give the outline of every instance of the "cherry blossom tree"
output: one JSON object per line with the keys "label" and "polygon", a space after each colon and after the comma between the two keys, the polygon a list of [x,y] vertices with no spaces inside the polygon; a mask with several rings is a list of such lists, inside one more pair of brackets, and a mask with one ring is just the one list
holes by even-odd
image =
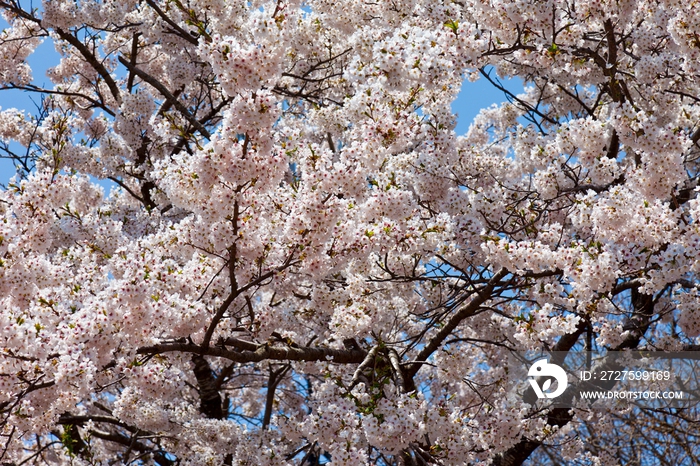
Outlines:
{"label": "cherry blossom tree", "polygon": [[[691,464],[700,454],[698,412],[686,410],[553,408],[539,411],[506,384],[508,354],[524,350],[696,349],[700,332],[698,157],[700,153],[700,5],[695,1],[383,0],[379,1],[281,0],[45,0],[40,5],[18,0],[0,0],[3,17],[11,26],[0,34],[0,86],[40,96],[37,112],[5,108],[0,115],[0,148],[18,170],[0,194],[0,464],[51,464],[262,465]],[[450,106],[465,80],[487,79],[504,92],[505,103],[481,110],[466,135],[457,136]],[[35,85],[27,58],[43,40],[52,40],[61,63],[49,70],[50,87]],[[527,87],[517,94],[500,84],[503,77],[520,77]]]}

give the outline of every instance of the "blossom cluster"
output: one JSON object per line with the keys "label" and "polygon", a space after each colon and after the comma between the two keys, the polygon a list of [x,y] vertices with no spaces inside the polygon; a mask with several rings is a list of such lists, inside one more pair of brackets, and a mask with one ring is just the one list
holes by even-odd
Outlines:
{"label": "blossom cluster", "polygon": [[[526,452],[533,460],[606,464],[655,452],[646,445],[621,446],[612,435],[657,427],[651,438],[663,436],[665,419],[635,422],[636,413],[581,410],[547,413],[507,382],[506,357],[520,351],[697,347],[699,331],[697,275],[700,271],[700,203],[698,199],[700,14],[695,5],[672,1],[566,2],[495,0],[373,2],[316,0],[235,1],[213,0],[49,1],[32,11],[15,2],[0,2],[9,27],[0,34],[0,85],[42,94],[38,111],[3,109],[0,114],[0,152],[14,161],[19,171],[0,191],[0,456],[13,464],[306,464],[485,464]],[[455,133],[457,116],[449,109],[464,80],[483,77],[505,92],[504,102],[481,110],[464,136]],[[47,72],[49,86],[34,85],[28,59],[42,40],[52,40],[61,62]],[[500,80],[517,76],[526,83],[522,92],[506,89]],[[691,425],[686,438],[698,438]]]}

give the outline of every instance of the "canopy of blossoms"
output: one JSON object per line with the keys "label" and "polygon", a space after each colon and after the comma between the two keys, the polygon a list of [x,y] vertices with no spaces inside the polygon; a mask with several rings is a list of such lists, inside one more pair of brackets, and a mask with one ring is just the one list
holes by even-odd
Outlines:
{"label": "canopy of blossoms", "polygon": [[[641,409],[538,409],[515,394],[507,379],[507,357],[520,351],[645,350],[696,350],[700,332],[698,158],[700,151],[700,6],[697,1],[604,0],[304,0],[45,0],[41,3],[0,0],[0,11],[10,26],[0,33],[0,87],[39,95],[37,110],[0,109],[0,152],[15,163],[18,172],[0,193],[0,459],[2,465],[278,465],[691,464],[700,452],[697,411]],[[457,136],[451,105],[465,80],[486,79],[504,91],[505,103],[482,110],[465,135]],[[48,71],[49,86],[36,85],[27,60],[42,41],[52,41],[61,62]],[[526,89],[517,95],[499,84],[502,77],[521,77]]]}

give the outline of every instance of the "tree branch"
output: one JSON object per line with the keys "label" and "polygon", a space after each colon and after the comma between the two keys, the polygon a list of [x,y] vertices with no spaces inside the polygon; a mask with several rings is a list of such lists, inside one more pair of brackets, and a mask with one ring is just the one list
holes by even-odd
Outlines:
{"label": "tree branch", "polygon": [[187,109],[164,85],[144,71],[133,65],[127,60],[124,57],[120,56],[118,61],[130,71],[134,73],[161,93],[171,105],[173,105],[193,127],[199,131],[207,140],[211,139],[211,135],[208,131]]}
{"label": "tree branch", "polygon": [[146,0],[146,2],[158,15],[162,19],[169,25],[171,26],[178,36],[184,39],[197,47],[199,41],[191,34],[183,29],[169,17],[163,11],[153,0]]}
{"label": "tree branch", "polygon": [[116,83],[112,78],[110,73],[91,51],[76,37],[60,28],[55,28],[57,34],[64,40],[76,48],[87,62],[92,66],[99,75],[103,78],[115,100],[119,103],[121,102],[121,98],[119,89]]}
{"label": "tree branch", "polygon": [[[491,294],[501,279],[507,275],[508,271],[503,267],[501,270],[492,276],[488,283],[476,292],[476,297],[456,313],[419,353],[415,359],[418,361],[425,361],[441,346],[443,342],[456,328],[463,320],[472,315],[478,310],[481,305],[491,298]],[[413,378],[418,371],[422,366],[422,364],[413,364],[407,371],[408,378]]]}
{"label": "tree branch", "polygon": [[177,341],[142,347],[137,350],[138,354],[152,355],[173,352],[182,352],[219,357],[240,363],[260,362],[266,360],[293,361],[325,361],[340,364],[359,364],[365,359],[367,352],[359,349],[339,350],[327,348],[311,347],[273,346],[267,343],[259,345],[255,351],[232,351],[220,346],[214,346],[206,347],[183,341]]}

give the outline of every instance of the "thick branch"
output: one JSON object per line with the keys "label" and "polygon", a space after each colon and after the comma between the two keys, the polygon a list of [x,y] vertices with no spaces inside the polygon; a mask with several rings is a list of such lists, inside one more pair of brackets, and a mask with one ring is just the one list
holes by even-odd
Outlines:
{"label": "thick branch", "polygon": [[198,391],[200,399],[200,412],[210,419],[223,419],[222,399],[218,389],[217,381],[211,368],[207,360],[202,356],[198,354],[193,354],[192,359],[194,366],[193,370],[198,384]]}
{"label": "thick branch", "polygon": [[152,355],[173,352],[182,352],[219,357],[241,363],[259,362],[266,360],[293,361],[326,361],[341,364],[359,364],[366,358],[366,351],[357,349],[347,350],[337,350],[328,348],[281,346],[272,346],[266,343],[258,346],[255,351],[232,351],[220,346],[212,347],[206,347],[187,342],[172,342],[139,348],[136,353]]}
{"label": "thick branch", "polygon": [[113,424],[131,431],[135,431],[137,429],[132,428],[115,417],[103,415],[72,415],[68,413],[63,413],[58,420],[58,424],[65,425],[83,425],[89,421],[92,421],[96,423],[106,423]]}
{"label": "thick branch", "polygon": [[291,367],[290,365],[285,365],[285,366],[275,371],[270,368],[270,374],[267,388],[265,408],[263,418],[262,427],[265,431],[269,427],[274,406],[275,390],[276,392],[277,387]]}
{"label": "thick branch", "polygon": [[56,28],[57,34],[64,40],[76,48],[85,59],[105,81],[112,95],[117,102],[121,102],[120,92],[118,87],[109,72],[93,53],[89,50],[87,46],[81,42],[78,38],[60,28]]}

